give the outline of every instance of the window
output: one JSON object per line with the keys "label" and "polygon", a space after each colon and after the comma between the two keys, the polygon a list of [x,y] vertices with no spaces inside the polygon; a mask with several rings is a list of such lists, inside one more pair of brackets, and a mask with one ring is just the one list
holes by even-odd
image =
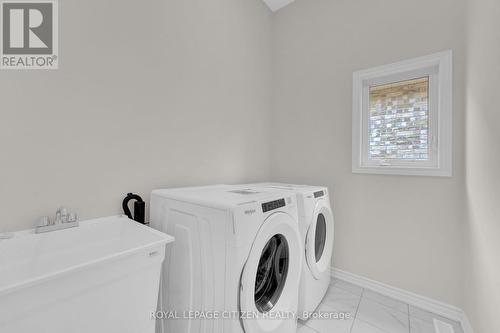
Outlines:
{"label": "window", "polygon": [[361,173],[437,176],[451,176],[452,144],[452,55],[450,51],[440,53],[354,73],[353,98],[353,172]]}

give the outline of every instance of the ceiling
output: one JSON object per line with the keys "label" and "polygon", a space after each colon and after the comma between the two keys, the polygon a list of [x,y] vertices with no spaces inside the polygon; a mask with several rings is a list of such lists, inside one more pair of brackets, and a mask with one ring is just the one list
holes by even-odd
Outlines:
{"label": "ceiling", "polygon": [[277,11],[282,8],[295,1],[296,0],[263,0],[267,5],[273,12]]}

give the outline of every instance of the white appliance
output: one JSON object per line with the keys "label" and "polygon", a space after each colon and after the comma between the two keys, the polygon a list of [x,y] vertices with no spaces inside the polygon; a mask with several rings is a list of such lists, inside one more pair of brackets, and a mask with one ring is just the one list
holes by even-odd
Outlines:
{"label": "white appliance", "polygon": [[273,183],[259,183],[257,184],[243,185],[241,186],[259,190],[263,189],[295,194],[297,199],[299,218],[299,228],[304,249],[303,255],[304,261],[299,292],[299,301],[298,314],[301,319],[307,319],[307,315],[314,311],[320,304],[326,293],[331,280],[331,260],[333,251],[334,239],[334,220],[333,213],[331,208],[328,190],[327,187]]}
{"label": "white appliance", "polygon": [[206,187],[159,190],[153,191],[151,199],[151,226],[174,236],[177,240],[167,251],[163,272],[160,310],[169,314],[176,313],[176,318],[163,319],[158,328],[160,332],[191,333],[206,332],[223,333],[288,333],[296,331],[297,318],[290,314],[297,312],[298,294],[302,261],[302,247],[298,228],[296,198],[291,193],[285,195],[271,191],[236,190],[230,186],[219,185]]}
{"label": "white appliance", "polygon": [[166,244],[173,241],[172,237],[120,216],[80,222],[80,227],[39,234],[35,234],[33,230],[17,232],[12,239],[0,240],[0,332],[11,333],[84,333],[95,332],[118,333],[153,333],[156,327],[151,315],[156,309],[161,268],[164,256]]}

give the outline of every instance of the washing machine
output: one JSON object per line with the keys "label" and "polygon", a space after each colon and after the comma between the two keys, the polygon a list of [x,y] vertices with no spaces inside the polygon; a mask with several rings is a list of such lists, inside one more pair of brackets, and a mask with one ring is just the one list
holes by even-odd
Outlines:
{"label": "washing machine", "polygon": [[333,252],[334,240],[334,220],[333,213],[331,208],[328,190],[327,187],[273,183],[259,183],[257,184],[249,184],[243,185],[243,188],[250,188],[258,190],[275,190],[281,193],[285,190],[285,193],[295,194],[297,199],[299,218],[299,228],[301,236],[301,241],[304,247],[304,251],[302,255],[304,259],[302,270],[299,292],[299,297],[298,316],[302,319],[307,319],[309,314],[313,312],[321,302],[325,295],[329,286],[331,279],[331,261]]}
{"label": "washing machine", "polygon": [[242,189],[229,186],[222,185],[203,187],[159,190],[152,191],[150,220],[152,227],[174,236],[176,240],[167,250],[163,268],[159,313],[163,319],[157,321],[158,333],[221,333],[290,333],[296,331],[297,325],[298,294],[303,256],[303,250],[297,221],[298,217],[296,197],[292,192],[279,193],[275,191]]}

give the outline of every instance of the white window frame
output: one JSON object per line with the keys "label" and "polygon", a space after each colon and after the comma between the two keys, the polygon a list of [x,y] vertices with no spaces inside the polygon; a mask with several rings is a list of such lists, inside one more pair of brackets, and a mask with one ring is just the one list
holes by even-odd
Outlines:
{"label": "white window frame", "polygon": [[[352,168],[352,173],[383,174],[425,176],[439,176],[448,177],[452,175],[452,50],[369,69],[354,72],[353,79]],[[369,90],[370,86],[387,84],[429,76],[429,141],[430,157],[429,161],[377,160],[370,160],[368,156],[369,138],[368,118],[369,112]]]}

